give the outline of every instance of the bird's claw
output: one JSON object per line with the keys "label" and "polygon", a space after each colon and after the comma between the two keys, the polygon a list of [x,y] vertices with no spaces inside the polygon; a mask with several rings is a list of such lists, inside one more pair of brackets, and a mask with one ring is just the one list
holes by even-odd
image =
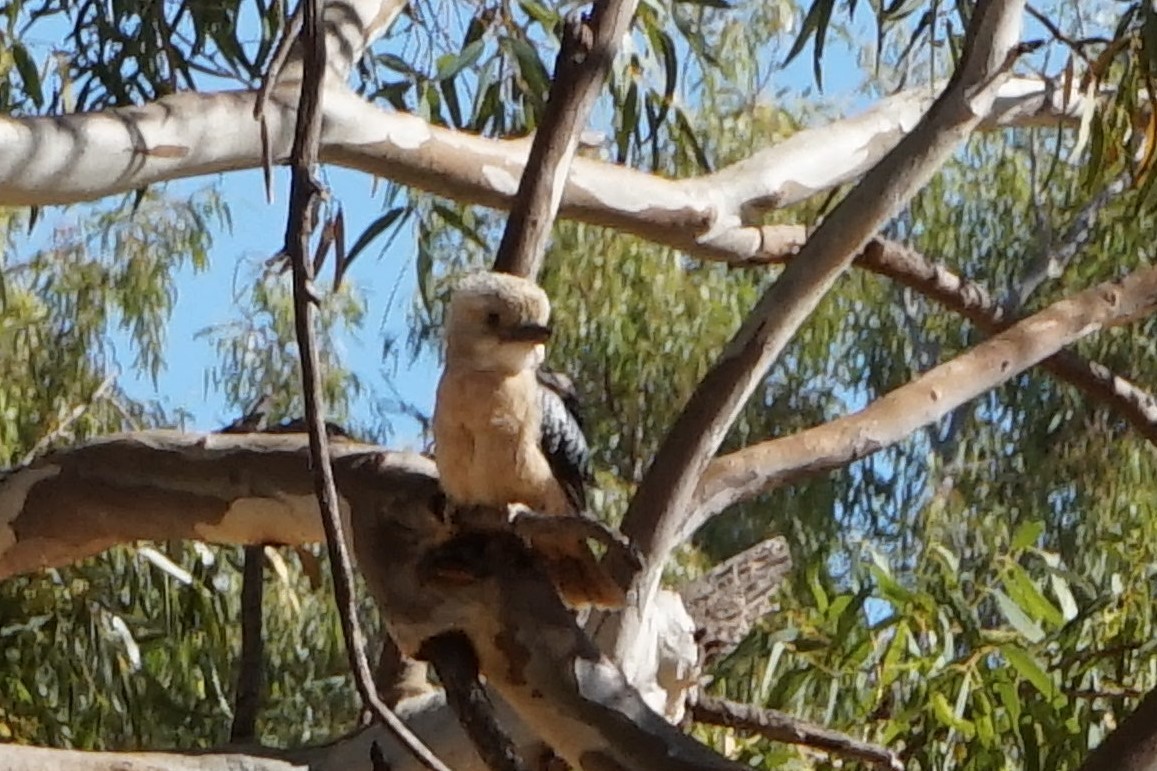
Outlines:
{"label": "bird's claw", "polygon": [[571,542],[596,541],[636,570],[643,564],[639,550],[618,530],[598,520],[581,515],[563,516],[552,516],[541,514],[525,507],[511,507],[510,521],[513,532],[528,543],[533,544],[546,540],[562,540]]}

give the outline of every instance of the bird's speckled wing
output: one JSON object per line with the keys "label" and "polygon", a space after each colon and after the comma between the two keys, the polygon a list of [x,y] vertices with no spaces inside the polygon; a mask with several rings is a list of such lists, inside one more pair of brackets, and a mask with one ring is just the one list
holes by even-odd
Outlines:
{"label": "bird's speckled wing", "polygon": [[586,485],[593,481],[589,447],[583,432],[578,400],[570,379],[563,375],[540,369],[537,374],[540,387],[542,410],[542,421],[540,445],[556,479],[564,491],[575,513],[583,513],[586,509]]}

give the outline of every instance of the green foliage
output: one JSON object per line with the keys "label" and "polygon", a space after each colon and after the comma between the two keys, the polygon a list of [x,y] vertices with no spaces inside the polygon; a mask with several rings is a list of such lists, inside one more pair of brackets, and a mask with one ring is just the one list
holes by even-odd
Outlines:
{"label": "green foliage", "polygon": [[[716,518],[688,545],[669,576],[676,581],[777,532],[788,535],[797,566],[781,596],[781,611],[718,667],[714,687],[730,696],[780,708],[899,748],[912,769],[1070,769],[1154,684],[1155,455],[1117,417],[1034,371],[982,397],[931,429],[836,474],[798,481]],[[193,545],[119,549],[70,569],[8,581],[1,589],[0,738],[82,747],[209,746],[225,740],[236,672],[238,551]],[[811,50],[813,78],[829,87],[847,73],[827,68],[842,56],[864,63],[870,92],[948,73],[971,3],[675,2],[645,1],[596,113],[608,158],[665,174],[692,175],[736,161],[840,107],[807,101],[804,87],[784,88],[781,65]],[[1124,141],[1150,89],[1157,27],[1147,3],[1094,3],[1100,15],[1059,2],[1044,10],[1069,36],[1060,59],[1088,60],[1100,81],[1115,86],[1116,100],[1071,131],[994,135],[971,142],[889,228],[889,233],[1009,299],[1041,250],[1061,243],[1078,212],[1112,179],[1130,182],[1081,235],[1085,245],[1061,275],[1028,295],[1026,311],[1151,261],[1153,153],[1134,159]],[[0,311],[0,450],[7,465],[35,450],[126,427],[179,423],[152,405],[131,404],[115,387],[107,331],[117,325],[133,341],[131,370],[157,375],[178,267],[205,263],[211,230],[229,219],[212,193],[182,203],[151,193],[61,228],[28,258],[5,257]],[[587,400],[600,489],[595,506],[610,520],[619,517],[676,414],[777,270],[731,270],[591,227],[561,224],[543,278],[557,311],[551,363],[575,374]],[[0,49],[0,106],[11,112],[50,112],[138,102],[215,77],[253,85],[283,24],[280,5],[257,2],[146,4],[26,0],[5,5]],[[389,39],[360,62],[356,86],[372,98],[446,125],[499,137],[526,133],[540,120],[562,16],[555,4],[525,1],[412,5]],[[725,451],[796,431],[856,409],[976,343],[980,335],[953,315],[881,279],[854,270],[838,284],[763,383],[727,438]],[[260,739],[286,745],[329,738],[354,723],[355,707],[319,549],[269,553],[266,604],[269,696]],[[260,265],[237,283],[238,317],[208,330],[221,358],[205,382],[240,412],[263,393],[274,393],[273,419],[300,413],[288,281]],[[412,343],[432,347],[449,275],[490,261],[503,217],[390,187],[381,217],[353,242],[352,254],[381,246],[405,227],[416,227],[420,293]],[[340,342],[365,324],[363,300],[350,277],[320,305],[326,392],[332,414],[341,419],[361,385],[343,367]],[[1084,340],[1078,350],[1143,382],[1157,382],[1155,321]],[[712,731],[702,733],[758,768],[832,766],[795,750]],[[814,224],[825,201],[764,218]],[[63,27],[67,57],[49,53],[37,37]],[[7,213],[0,225],[10,235],[26,223]],[[1112,43],[1073,44],[1100,34]],[[1030,62],[1055,72],[1055,59]]]}
{"label": "green foliage", "polygon": [[[212,227],[227,222],[227,212],[214,194],[207,193],[180,202],[159,194],[148,194],[136,204],[128,200],[95,210],[87,219],[63,220],[49,233],[46,243],[26,257],[12,247],[6,249],[0,280],[0,404],[5,420],[0,422],[0,464],[13,465],[35,446],[39,452],[52,445],[70,442],[145,418],[139,407],[129,406],[114,384],[119,363],[108,338],[114,328],[127,334],[132,346],[132,368],[155,378],[162,363],[165,346],[165,325],[176,297],[175,274],[186,263],[198,269],[205,265]],[[161,417],[153,409],[152,420]]]}
{"label": "green foliage", "polygon": [[[223,394],[228,404],[237,410],[239,416],[265,394],[271,396],[268,416],[273,422],[304,415],[294,321],[291,275],[280,263],[251,265],[251,278],[235,289],[236,318],[204,330],[199,334],[212,339],[221,363],[207,374],[207,385]],[[355,285],[347,280],[335,291],[324,292],[316,318],[317,350],[328,419],[343,421],[347,415],[350,402],[359,392],[361,386],[355,375],[343,366],[341,335],[353,333],[364,321],[364,301]],[[324,289],[324,282],[317,281],[318,289]]]}
{"label": "green foliage", "polygon": [[[214,549],[196,544],[135,548],[118,548],[68,569],[6,581],[0,596],[1,637],[7,654],[0,664],[0,682],[6,697],[0,705],[0,737],[54,746],[119,749],[220,746],[228,740],[239,646],[240,549]],[[315,547],[297,553],[266,550],[273,570],[267,571],[265,601],[268,705],[258,725],[261,740],[276,747],[330,739],[357,719],[358,705],[348,675],[348,666],[332,603],[328,574]],[[377,619],[367,601],[363,617]]]}
{"label": "green foliage", "polygon": [[[197,543],[118,548],[71,568],[8,580],[0,588],[0,633],[7,654],[0,663],[0,739],[91,748],[210,747],[227,741],[236,677],[241,549],[210,548]],[[175,419],[154,406],[132,403],[116,388],[116,360],[107,338],[112,327],[122,328],[133,345],[131,370],[156,375],[166,350],[164,331],[177,291],[174,279],[182,265],[205,266],[212,231],[230,221],[216,194],[207,191],[182,203],[154,193],[58,225],[44,246],[25,258],[10,256],[4,266],[0,344],[5,365],[0,395],[5,411],[0,446],[6,466],[17,463],[34,447],[37,452],[109,431],[172,424]],[[268,549],[265,603],[268,707],[258,727],[264,742],[284,746],[329,739],[355,722],[357,709],[321,546],[289,552]],[[206,377],[240,413],[258,394],[273,393],[272,419],[301,414],[288,275],[264,267],[239,293],[240,317],[206,332],[216,343],[222,363]],[[349,281],[322,300],[319,327],[325,390],[332,414],[341,419],[357,384],[341,366],[339,334],[362,321],[363,308],[356,287]],[[364,616],[377,622],[367,599]]]}

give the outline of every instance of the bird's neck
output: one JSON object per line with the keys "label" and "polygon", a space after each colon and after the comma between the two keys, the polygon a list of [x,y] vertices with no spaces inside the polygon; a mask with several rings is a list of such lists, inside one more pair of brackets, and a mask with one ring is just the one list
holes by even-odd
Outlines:
{"label": "bird's neck", "polygon": [[540,345],[529,347],[505,347],[483,353],[465,347],[460,349],[451,343],[447,345],[445,369],[459,373],[488,374],[503,378],[515,377],[527,373],[534,373],[544,360],[544,348]]}

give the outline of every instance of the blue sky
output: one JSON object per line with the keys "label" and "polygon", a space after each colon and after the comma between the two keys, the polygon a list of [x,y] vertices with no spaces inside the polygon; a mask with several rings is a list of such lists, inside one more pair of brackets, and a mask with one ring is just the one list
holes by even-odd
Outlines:
{"label": "blue sky", "polygon": [[[282,248],[289,174],[279,169],[275,179],[273,203],[266,203],[262,172],[257,170],[220,175],[220,189],[232,212],[233,229],[216,233],[208,270],[197,274],[189,267],[177,278],[178,296],[168,333],[167,365],[155,384],[147,377],[123,376],[121,385],[135,398],[161,400],[167,407],[187,409],[194,417],[193,428],[211,430],[239,417],[220,395],[205,385],[205,373],[217,362],[212,340],[197,335],[202,329],[235,318],[240,310],[234,303],[234,275],[242,260],[265,260]],[[386,377],[381,360],[381,343],[384,333],[405,336],[407,316],[416,287],[415,246],[411,231],[405,228],[384,256],[380,252],[384,237],[355,262],[350,275],[366,296],[368,308],[366,327],[358,336],[342,335],[343,358],[368,385],[381,384]],[[328,167],[323,176],[342,205],[350,241],[381,213],[381,184],[376,194],[371,179],[364,174]],[[407,359],[391,381],[402,398],[429,410],[437,374],[437,362],[428,356],[410,367]],[[417,440],[418,428],[415,422],[399,415],[394,422],[398,446],[408,446]],[[369,420],[371,397],[387,395],[386,388],[372,389],[353,406],[356,419]],[[201,189],[207,181],[203,178],[171,183],[170,194],[179,195]],[[118,351],[128,351],[127,338],[118,332],[114,337]]]}
{"label": "blue sky", "polygon": [[[221,192],[232,212],[233,231],[216,233],[209,270],[198,274],[187,268],[179,277],[177,301],[169,328],[167,365],[155,384],[146,377],[123,376],[121,385],[135,398],[161,400],[167,407],[184,409],[193,415],[192,428],[211,430],[238,417],[220,395],[206,386],[205,375],[216,359],[211,340],[195,337],[202,329],[237,316],[232,291],[236,267],[243,258],[265,259],[280,249],[286,215],[287,173],[278,170],[273,204],[266,203],[264,184],[260,170],[219,175]],[[368,305],[366,329],[357,337],[342,338],[346,362],[370,389],[353,406],[354,421],[369,421],[372,399],[390,393],[384,382],[388,377],[398,396],[429,414],[438,374],[436,356],[427,356],[411,364],[406,358],[387,374],[380,359],[383,335],[406,337],[408,316],[416,288],[415,245],[412,230],[406,226],[384,254],[380,254],[382,238],[356,262],[350,276],[366,294]],[[375,190],[372,178],[359,173],[326,166],[322,176],[343,208],[350,241],[382,212],[382,184]],[[825,57],[825,99],[847,95],[862,83],[862,75],[844,46],[831,45]],[[793,91],[813,85],[810,48],[776,76],[768,90],[791,86]],[[395,433],[391,444],[400,447],[417,445],[418,423],[401,415],[392,420]],[[204,178],[170,183],[169,192],[178,195],[204,187]],[[117,350],[128,351],[127,339],[117,334]]]}
{"label": "blue sky", "polygon": [[[219,394],[207,386],[206,374],[217,360],[211,339],[196,336],[201,330],[237,317],[233,288],[237,265],[243,260],[265,260],[281,247],[285,222],[288,175],[280,169],[275,177],[275,202],[267,204],[260,170],[219,175],[220,190],[232,213],[233,230],[215,234],[209,271],[198,274],[187,268],[177,277],[178,295],[168,332],[166,367],[155,381],[126,372],[120,382],[132,397],[160,400],[166,407],[185,410],[193,416],[191,428],[211,430],[239,417]],[[370,388],[353,406],[353,422],[370,422],[372,399],[390,394],[386,379],[399,397],[426,412],[431,411],[438,364],[434,355],[412,363],[405,359],[387,373],[381,361],[381,341],[386,334],[404,339],[416,286],[415,263],[416,249],[412,232],[407,226],[381,255],[382,238],[356,262],[350,276],[366,294],[368,309],[366,327],[359,335],[341,338],[345,361]],[[322,176],[343,209],[350,241],[382,212],[382,186],[364,174],[327,167]],[[857,109],[865,105],[863,96],[856,93],[865,76],[846,46],[838,39],[829,41],[824,60],[824,101]],[[814,90],[810,45],[790,66],[777,72],[766,88],[779,101],[783,92],[799,94]],[[395,434],[391,443],[399,447],[414,446],[418,438],[418,425],[400,414],[392,421]],[[55,45],[53,27],[64,27],[52,19],[29,42],[46,54]],[[208,180],[201,178],[169,184],[169,194],[178,196],[202,189]],[[129,345],[125,334],[113,333],[114,344],[127,371]],[[397,37],[385,44],[401,53],[405,42]],[[868,14],[859,14],[855,25],[867,31]],[[695,94],[684,94],[684,99],[694,105]],[[81,207],[63,216],[82,216]],[[450,38],[460,37],[461,31],[447,30]],[[236,83],[221,83],[222,88],[236,88]],[[600,123],[609,122],[610,115],[600,115]]]}

